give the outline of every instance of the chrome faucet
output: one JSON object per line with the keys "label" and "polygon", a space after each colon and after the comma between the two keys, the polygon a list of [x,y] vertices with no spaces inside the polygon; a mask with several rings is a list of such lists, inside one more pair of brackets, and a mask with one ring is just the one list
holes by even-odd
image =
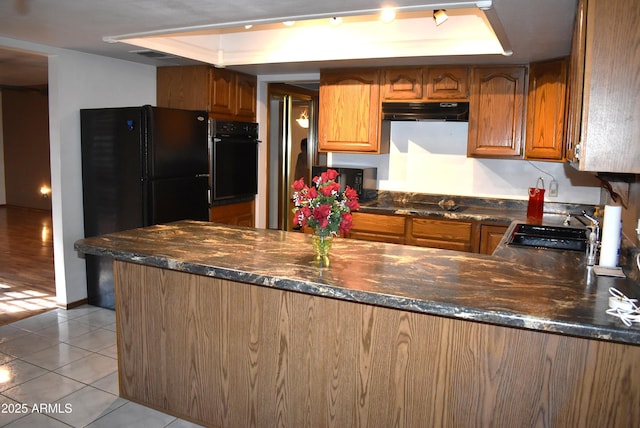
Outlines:
{"label": "chrome faucet", "polygon": [[589,215],[583,210],[582,215],[586,218],[591,221],[594,233],[595,231],[596,233],[596,238],[599,240],[600,233],[599,222],[596,218]]}
{"label": "chrome faucet", "polygon": [[592,266],[596,264],[596,258],[597,252],[599,245],[599,237],[600,233],[599,222],[596,218],[589,216],[583,209],[582,214],[585,218],[591,221],[591,225],[586,226],[590,231],[587,242],[587,248],[586,252],[587,256],[587,266]]}

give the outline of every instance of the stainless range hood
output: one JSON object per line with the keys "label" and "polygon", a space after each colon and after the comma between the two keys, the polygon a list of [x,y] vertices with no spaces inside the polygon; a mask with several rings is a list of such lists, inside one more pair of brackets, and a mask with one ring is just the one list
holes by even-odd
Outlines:
{"label": "stainless range hood", "polygon": [[383,121],[423,121],[427,120],[448,121],[468,121],[469,106],[469,102],[408,102],[404,103],[382,103],[382,117]]}

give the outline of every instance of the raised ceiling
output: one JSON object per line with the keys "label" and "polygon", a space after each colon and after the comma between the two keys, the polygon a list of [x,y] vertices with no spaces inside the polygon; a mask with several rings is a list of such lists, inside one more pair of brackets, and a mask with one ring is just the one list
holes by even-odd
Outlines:
{"label": "raised ceiling", "polygon": [[[342,11],[367,10],[391,6],[397,7],[436,4],[425,0],[397,0],[393,2],[362,0],[330,0],[302,3],[297,0],[271,0],[267,2],[253,0],[191,1],[161,0],[142,0],[135,2],[120,0],[105,1],[101,0],[6,0],[0,3],[0,86],[21,86],[47,84],[47,58],[18,50],[2,48],[2,37],[159,66],[193,64],[197,62],[176,56],[150,55],[142,49],[125,43],[106,43],[104,37],[150,32],[157,32],[175,28],[239,24],[249,21],[274,21],[296,17],[338,14]],[[422,63],[523,63],[567,55],[570,48],[571,31],[576,7],[576,0],[493,0],[493,8],[502,25],[513,52],[512,56],[495,55],[483,56],[469,55],[410,57],[369,59],[344,59],[337,61],[299,61],[283,63],[262,63],[229,67],[254,74],[267,74],[316,72],[323,67],[383,65],[408,65]],[[453,2],[440,0],[437,4]]]}

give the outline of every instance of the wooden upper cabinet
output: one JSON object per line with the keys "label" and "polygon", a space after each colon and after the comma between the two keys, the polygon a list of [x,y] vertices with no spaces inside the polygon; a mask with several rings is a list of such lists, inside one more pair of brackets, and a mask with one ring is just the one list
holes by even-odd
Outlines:
{"label": "wooden upper cabinet", "polygon": [[565,155],[568,160],[572,162],[577,162],[576,153],[576,147],[579,143],[580,137],[582,117],[582,109],[584,78],[584,58],[586,38],[585,28],[586,26],[586,1],[579,0],[574,24],[569,68],[565,139]]}
{"label": "wooden upper cabinet", "polygon": [[387,102],[399,101],[412,102],[439,101],[467,101],[469,97],[469,67],[433,67],[395,68],[387,68],[382,70],[381,94],[382,101]]}
{"label": "wooden upper cabinet", "polygon": [[562,161],[564,157],[565,105],[566,93],[567,67],[567,59],[555,60],[530,64],[529,77],[529,88],[527,109],[525,159],[540,160],[555,160]]}
{"label": "wooden upper cabinet", "polygon": [[207,110],[211,118],[254,122],[256,118],[256,100],[257,78],[253,76],[224,69],[217,69],[210,66],[183,66],[161,67],[157,68],[157,106],[193,110]]}
{"label": "wooden upper cabinet", "polygon": [[202,110],[209,111],[209,90],[208,92],[210,66],[202,65],[204,66],[194,66],[184,67],[180,66],[162,67],[157,67],[157,81],[156,102],[157,106],[181,109],[194,110]]}
{"label": "wooden upper cabinet", "polygon": [[257,87],[257,80],[255,76],[245,74],[223,69],[212,68],[210,75],[210,94],[211,116],[216,118],[232,120],[249,121],[255,121],[256,117]]}
{"label": "wooden upper cabinet", "polygon": [[236,73],[236,90],[235,115],[240,117],[251,118],[254,122],[256,117],[257,95],[257,78],[254,76],[241,73]]}
{"label": "wooden upper cabinet", "polygon": [[568,134],[574,154],[569,157],[576,161],[574,165],[580,170],[598,172],[627,173],[640,174],[640,127],[637,120],[640,85],[639,71],[640,67],[640,29],[638,18],[640,14],[640,3],[636,0],[580,0],[576,19],[583,20],[574,33],[571,72],[570,78],[576,81],[571,87],[569,108],[570,126]]}
{"label": "wooden upper cabinet", "polygon": [[210,75],[210,87],[209,91],[210,99],[210,113],[214,116],[218,115],[229,116],[234,116],[236,88],[236,75],[232,71],[224,69],[212,69]]}
{"label": "wooden upper cabinet", "polygon": [[468,141],[468,157],[508,157],[512,158],[521,157],[524,125],[525,98],[527,86],[525,81],[526,77],[526,68],[522,66],[500,66],[496,67],[473,67],[471,73],[471,84]]}
{"label": "wooden upper cabinet", "polygon": [[426,69],[425,81],[426,93],[426,99],[434,101],[440,100],[451,101],[467,101],[469,98],[469,71],[468,67],[430,67]]}
{"label": "wooden upper cabinet", "polygon": [[414,101],[423,99],[423,68],[418,67],[416,68],[397,68],[383,69],[382,74],[382,79],[381,88],[383,101]]}
{"label": "wooden upper cabinet", "polygon": [[380,147],[379,130],[381,125],[380,74],[379,70],[365,70],[353,69],[338,71],[324,71],[320,72],[319,115],[318,132],[319,136],[318,149],[323,152],[388,153],[388,146]]}

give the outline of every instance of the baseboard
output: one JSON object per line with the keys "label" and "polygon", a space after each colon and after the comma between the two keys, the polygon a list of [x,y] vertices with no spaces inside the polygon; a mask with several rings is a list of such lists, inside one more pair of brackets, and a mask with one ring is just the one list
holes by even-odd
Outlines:
{"label": "baseboard", "polygon": [[78,301],[72,302],[65,305],[62,304],[58,304],[58,308],[59,307],[63,309],[71,309],[84,305],[86,305],[88,302],[87,298],[85,298]]}

